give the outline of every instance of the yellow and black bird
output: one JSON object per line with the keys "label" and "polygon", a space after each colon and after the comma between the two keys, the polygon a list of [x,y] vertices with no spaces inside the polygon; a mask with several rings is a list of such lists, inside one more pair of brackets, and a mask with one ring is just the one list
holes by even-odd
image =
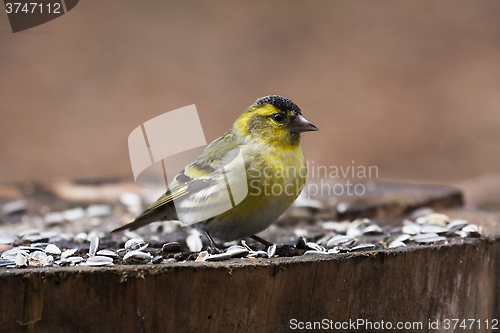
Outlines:
{"label": "yellow and black bird", "polygon": [[[296,199],[304,187],[306,174],[306,161],[300,146],[301,133],[307,131],[318,131],[317,127],[304,118],[299,107],[289,99],[276,95],[271,95],[257,99],[236,121],[229,131],[206,147],[202,155],[180,172],[168,186],[169,190],[159,198],[156,202],[131,222],[113,231],[133,230],[155,221],[168,220],[179,220],[205,233],[213,246],[218,247],[212,238],[225,242],[250,237],[269,246],[269,243],[254,235],[264,230],[278,218]],[[228,204],[228,191],[231,200]]]}

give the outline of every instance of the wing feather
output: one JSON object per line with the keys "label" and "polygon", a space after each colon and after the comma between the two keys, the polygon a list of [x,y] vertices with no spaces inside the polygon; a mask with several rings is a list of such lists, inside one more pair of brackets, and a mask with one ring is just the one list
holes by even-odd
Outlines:
{"label": "wing feather", "polygon": [[232,208],[222,167],[233,159],[240,150],[241,145],[236,141],[232,139],[232,135],[229,131],[222,137],[215,141],[205,149],[204,153],[195,161],[189,165],[175,177],[173,182],[169,186],[169,190],[147,209],[131,222],[111,232],[115,232],[128,229],[133,230],[155,221],[169,219],[178,219],[187,224],[197,223],[219,214]]}

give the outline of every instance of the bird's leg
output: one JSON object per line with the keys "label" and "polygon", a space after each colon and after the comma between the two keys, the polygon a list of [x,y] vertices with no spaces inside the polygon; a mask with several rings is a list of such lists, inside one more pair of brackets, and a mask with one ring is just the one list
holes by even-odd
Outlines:
{"label": "bird's leg", "polygon": [[254,235],[252,236],[251,237],[251,238],[267,247],[271,246],[274,244],[266,240],[255,235]]}
{"label": "bird's leg", "polygon": [[211,255],[212,254],[219,254],[224,252],[219,246],[213,239],[208,232],[204,232],[207,237],[211,245],[207,247],[207,248]]}

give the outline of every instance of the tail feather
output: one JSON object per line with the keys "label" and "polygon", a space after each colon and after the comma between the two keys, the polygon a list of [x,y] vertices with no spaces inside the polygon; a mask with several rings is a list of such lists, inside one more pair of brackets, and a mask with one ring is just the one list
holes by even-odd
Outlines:
{"label": "tail feather", "polygon": [[111,233],[114,233],[126,230],[135,230],[141,227],[156,221],[159,219],[153,218],[155,219],[148,218],[144,218],[140,217],[122,226],[111,231]]}
{"label": "tail feather", "polygon": [[168,220],[177,219],[177,215],[171,212],[167,213],[165,208],[169,207],[160,207],[162,208],[149,209],[145,211],[129,223],[122,226],[111,231],[113,233],[122,231],[127,230],[135,230],[141,227],[154,222],[164,220]]}

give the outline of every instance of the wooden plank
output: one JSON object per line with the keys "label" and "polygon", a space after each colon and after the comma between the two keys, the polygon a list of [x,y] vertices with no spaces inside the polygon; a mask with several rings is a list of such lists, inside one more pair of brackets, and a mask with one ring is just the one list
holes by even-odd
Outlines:
{"label": "wooden plank", "polygon": [[[359,320],[375,322],[421,322],[423,331],[428,330],[429,321],[440,320],[440,329],[433,331],[443,331],[443,320],[453,318],[500,319],[500,261],[499,216],[492,213],[462,208],[462,197],[459,191],[447,187],[377,183],[362,197],[327,197],[318,195],[311,198],[323,202],[323,208],[312,215],[314,220],[323,217],[335,219],[371,216],[379,219],[381,225],[390,224],[394,219],[422,206],[431,206],[455,218],[463,218],[482,227],[482,238],[450,238],[448,244],[335,255],[263,259],[237,259],[213,263],[178,262],[158,265],[97,267],[68,267],[13,269],[0,268],[0,332],[197,332],[201,331],[214,332],[283,332],[298,322],[347,323]],[[23,194],[31,211],[52,203],[60,209],[76,204],[53,189],[58,186],[36,185],[32,194]],[[120,193],[120,182],[93,184],[76,184],[63,187],[69,192],[73,186],[85,186],[85,193],[102,190],[110,202],[114,201],[113,193]],[[344,203],[345,210],[339,212],[337,203]],[[288,227],[290,220],[276,224]],[[476,325],[470,332],[479,331]]]}
{"label": "wooden plank", "polygon": [[[498,237],[440,246],[428,246],[414,249],[378,251],[366,254],[320,257],[314,256],[253,260],[233,260],[221,263],[194,263],[102,268],[77,267],[0,271],[1,295],[2,332],[70,332],[109,331],[151,332],[155,331],[176,332],[193,332],[201,330],[211,332],[239,331],[244,332],[287,331],[293,319],[303,322],[328,320],[344,322],[360,319],[376,322],[420,322],[427,326],[429,320],[456,318],[499,318],[500,244]],[[35,308],[34,322],[27,325],[25,314]],[[21,293],[14,297],[12,290]],[[43,293],[32,293],[41,288]]]}

